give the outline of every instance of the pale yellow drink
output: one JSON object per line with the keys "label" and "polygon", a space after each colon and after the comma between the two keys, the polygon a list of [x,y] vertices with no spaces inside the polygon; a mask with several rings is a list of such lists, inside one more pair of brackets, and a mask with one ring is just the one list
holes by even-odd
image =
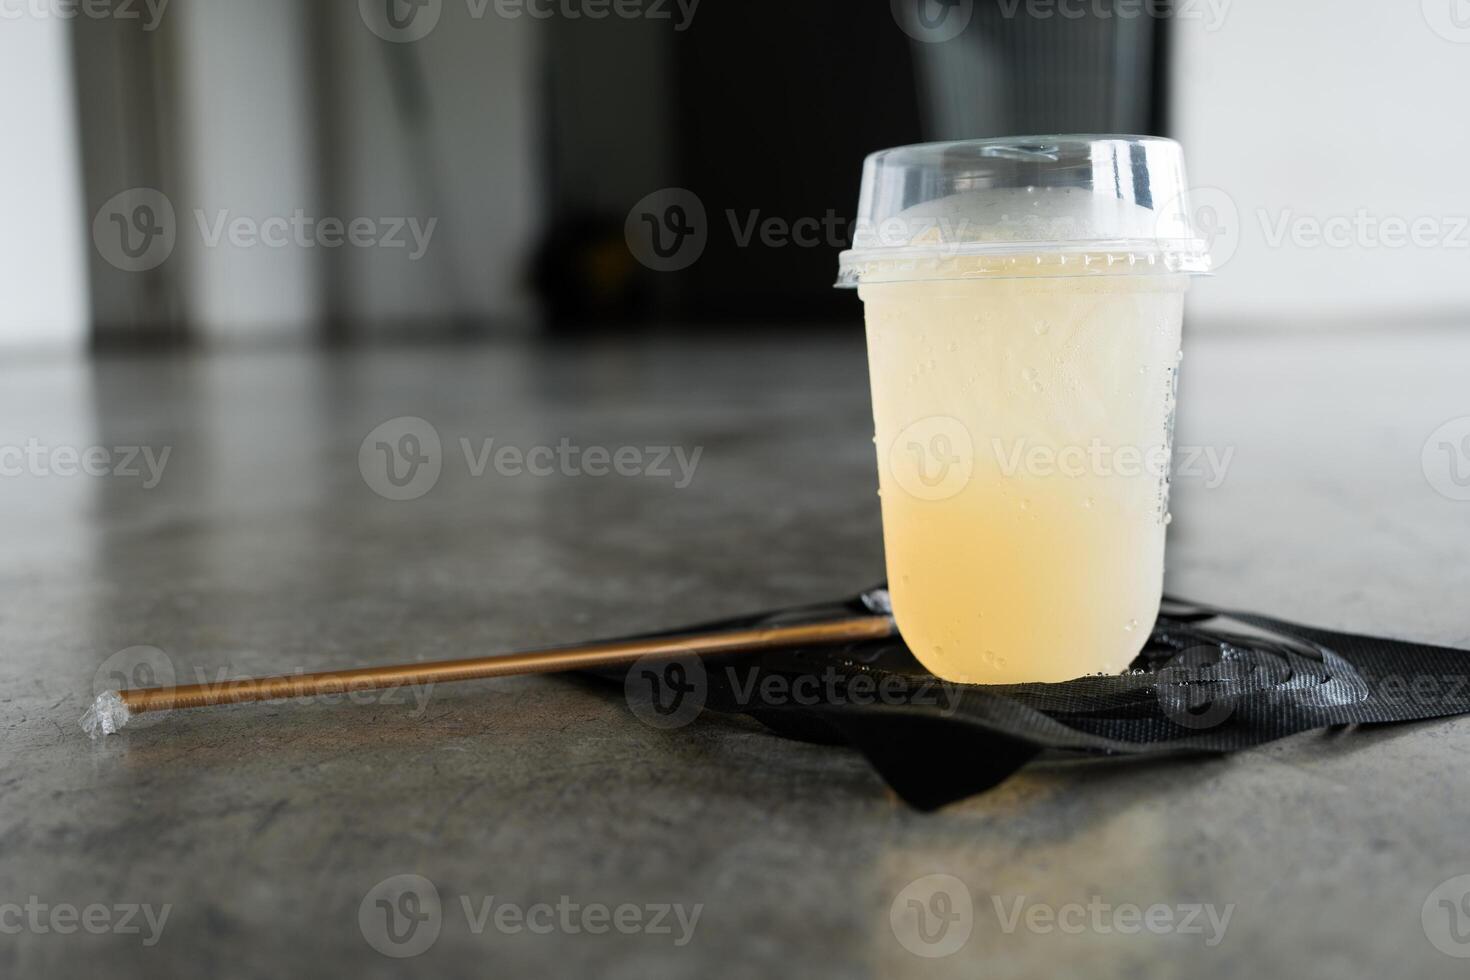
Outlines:
{"label": "pale yellow drink", "polygon": [[872,271],[858,289],[865,306],[888,578],[896,620],[907,645],[929,670],[947,680],[982,683],[1053,681],[1125,669],[1147,638],[1160,603],[1167,504],[1167,472],[1185,276],[1132,266],[1127,255],[1061,256],[1040,253],[1007,258],[1005,270],[965,257],[906,271],[904,282]]}

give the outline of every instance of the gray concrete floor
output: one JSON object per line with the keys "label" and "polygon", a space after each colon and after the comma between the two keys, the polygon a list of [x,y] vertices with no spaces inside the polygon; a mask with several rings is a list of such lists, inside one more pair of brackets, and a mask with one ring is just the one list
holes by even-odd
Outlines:
{"label": "gray concrete floor", "polygon": [[[752,725],[707,717],[671,733],[641,724],[616,693],[551,677],[443,686],[429,700],[184,710],[95,745],[76,728],[100,668],[194,679],[468,655],[640,630],[854,592],[882,573],[861,337],[783,335],[764,342],[655,342],[573,351],[516,346],[10,363],[0,370],[0,446],[85,447],[170,447],[162,477],[26,475],[0,477],[0,626],[0,973],[9,976],[389,976],[411,969],[443,975],[761,976],[1462,976],[1465,964],[1434,944],[1439,883],[1469,872],[1470,719],[1298,738],[1211,762],[1037,764],[998,790],[927,816],[905,810],[854,753],[781,741]],[[1437,492],[1451,474],[1423,467],[1424,441],[1446,420],[1470,414],[1470,340],[1445,333],[1316,339],[1271,335],[1192,338],[1185,359],[1178,444],[1234,451],[1220,486],[1186,475],[1177,480],[1168,572],[1176,593],[1321,624],[1470,647],[1470,505]],[[458,440],[503,444],[703,447],[689,486],[662,477],[472,475]],[[385,500],[363,479],[358,448],[379,422],[406,414],[430,420],[445,447],[438,484],[416,500]],[[513,931],[465,914],[493,906],[702,906],[691,941],[658,932]],[[1061,910],[1070,903],[1232,907],[1222,941],[1188,932],[1126,934],[1114,912],[1076,934],[1004,922],[1017,904]],[[921,958],[900,942],[889,916],[935,874],[953,875],[974,905],[969,938],[947,958]],[[370,944],[386,878],[424,876],[441,900],[437,938],[415,959],[388,958]],[[170,910],[160,931],[128,905]],[[65,932],[72,906],[98,930]]]}

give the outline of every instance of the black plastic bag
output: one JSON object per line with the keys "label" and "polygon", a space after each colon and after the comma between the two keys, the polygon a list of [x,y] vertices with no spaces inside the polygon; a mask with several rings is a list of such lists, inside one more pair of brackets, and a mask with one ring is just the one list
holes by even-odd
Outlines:
{"label": "black plastic bag", "polygon": [[[925,811],[992,788],[1042,752],[1103,756],[1230,752],[1312,729],[1432,718],[1470,711],[1470,652],[1330,631],[1167,598],[1146,645],[1127,673],[1046,684],[965,685],[942,682],[926,671],[898,639],[833,646],[669,660],[597,673],[622,683],[636,711],[666,728],[691,719],[702,709],[748,714],[782,735],[803,740],[849,744],[861,751],[901,799]],[[881,587],[845,602],[758,614],[669,632],[684,632],[811,621],[886,612],[887,594]]]}

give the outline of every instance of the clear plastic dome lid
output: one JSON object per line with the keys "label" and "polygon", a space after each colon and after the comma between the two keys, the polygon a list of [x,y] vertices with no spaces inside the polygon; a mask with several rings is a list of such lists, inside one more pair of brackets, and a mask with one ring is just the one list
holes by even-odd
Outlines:
{"label": "clear plastic dome lid", "polygon": [[1080,275],[1102,273],[1206,273],[1211,268],[1207,244],[1195,226],[1189,203],[1181,147],[1170,139],[1105,134],[1025,137],[912,145],[875,152],[865,159],[853,245],[840,255],[838,286],[916,278],[963,278],[999,275]]}

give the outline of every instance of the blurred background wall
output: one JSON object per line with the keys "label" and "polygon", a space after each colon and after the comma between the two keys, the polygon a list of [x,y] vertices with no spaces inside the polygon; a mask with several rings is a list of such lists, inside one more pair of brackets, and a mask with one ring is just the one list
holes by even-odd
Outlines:
{"label": "blurred background wall", "polygon": [[[576,335],[648,325],[855,323],[856,300],[828,288],[847,237],[863,154],[903,142],[1049,132],[1148,132],[1183,140],[1222,271],[1190,298],[1195,329],[1449,322],[1470,312],[1470,234],[1456,224],[1470,209],[1462,168],[1470,133],[1455,102],[1470,80],[1470,14],[1449,0],[1408,3],[1241,0],[697,0],[336,0],[99,0],[84,12],[62,0],[6,0],[0,27],[0,81],[5,84],[0,191],[9,230],[0,251],[8,301],[0,315],[0,341],[10,346],[321,341],[480,335],[533,330]],[[650,260],[629,238],[640,200],[686,190],[699,247],[668,261]],[[1396,225],[1420,221],[1418,242],[1386,244]]]}
{"label": "blurred background wall", "polygon": [[72,66],[67,23],[53,19],[31,19],[6,22],[0,30],[0,95],[0,212],[5,218],[5,231],[0,236],[0,282],[4,285],[0,316],[0,346],[77,347],[86,340],[90,320],[86,269],[90,220],[84,215],[77,127],[73,109]]}
{"label": "blurred background wall", "polygon": [[[1377,4],[1368,0],[1297,0],[1275,4],[1233,0],[1220,28],[1208,31],[1204,20],[1177,20],[1170,134],[1185,144],[1192,183],[1208,190],[1196,195],[1195,207],[1218,207],[1220,274],[1192,291],[1191,323],[1197,326],[1399,326],[1425,322],[1465,322],[1470,309],[1470,187],[1465,161],[1470,158],[1470,117],[1462,106],[1470,85],[1470,5],[1461,0]],[[1414,222],[1420,222],[1420,245],[1412,242]],[[1409,226],[1400,245],[1399,223]]]}

